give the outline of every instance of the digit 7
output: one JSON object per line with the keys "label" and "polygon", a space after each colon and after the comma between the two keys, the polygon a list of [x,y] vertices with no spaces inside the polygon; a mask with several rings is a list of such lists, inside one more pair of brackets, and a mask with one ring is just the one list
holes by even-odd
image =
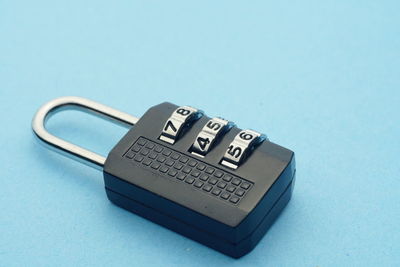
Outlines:
{"label": "digit 7", "polygon": [[168,120],[166,125],[164,129],[166,131],[168,131],[169,126],[171,128],[173,132],[176,132],[177,130],[175,126],[173,125],[172,121]]}

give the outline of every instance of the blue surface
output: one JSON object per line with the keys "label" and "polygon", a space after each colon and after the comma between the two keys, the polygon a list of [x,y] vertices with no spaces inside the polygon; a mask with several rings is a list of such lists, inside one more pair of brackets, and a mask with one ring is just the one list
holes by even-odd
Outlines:
{"label": "blue surface", "polygon": [[[0,1],[0,139],[0,180],[0,266],[229,266],[400,266],[400,261],[400,125],[400,32],[399,1],[241,1],[202,1],[198,3],[167,1]],[[106,198],[101,173],[49,151],[38,145],[31,134],[30,121],[37,108],[46,101],[65,95],[83,96],[139,116],[149,107],[165,100],[200,107],[212,116],[220,115],[233,120],[242,128],[250,127],[268,134],[270,139],[295,151],[297,159],[297,179],[293,200],[253,252],[239,260],[232,259],[112,205]],[[77,112],[64,112],[49,122],[50,131],[66,139],[83,145],[104,155],[124,134],[126,130]]]}

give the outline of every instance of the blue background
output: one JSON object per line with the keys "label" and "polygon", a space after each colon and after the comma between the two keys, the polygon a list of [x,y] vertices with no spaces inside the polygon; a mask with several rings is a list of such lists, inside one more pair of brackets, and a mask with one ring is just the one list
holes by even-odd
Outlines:
{"label": "blue background", "polygon": [[[201,1],[197,3],[190,1],[4,1],[0,2],[0,229],[0,266],[224,266],[370,266],[400,266],[400,261],[400,125],[400,30],[399,1]],[[31,133],[30,122],[35,110],[46,101],[65,95],[84,96],[140,117],[150,106],[166,101],[200,107],[211,116],[221,115],[236,122],[241,128],[252,128],[268,134],[270,139],[295,151],[297,159],[297,180],[293,198],[280,217],[252,253],[237,261],[112,205],[107,199],[103,188],[102,173],[49,151],[38,145]],[[49,131],[105,155],[124,134],[126,130],[86,115],[72,111],[59,114],[49,122]]]}

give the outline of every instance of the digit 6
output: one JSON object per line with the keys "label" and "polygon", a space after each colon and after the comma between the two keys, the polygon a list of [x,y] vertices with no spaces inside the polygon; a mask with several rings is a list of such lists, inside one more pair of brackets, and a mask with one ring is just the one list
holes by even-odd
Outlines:
{"label": "digit 6", "polygon": [[243,133],[240,133],[239,137],[243,139],[244,140],[249,140],[253,139],[253,135],[245,132],[241,132]]}

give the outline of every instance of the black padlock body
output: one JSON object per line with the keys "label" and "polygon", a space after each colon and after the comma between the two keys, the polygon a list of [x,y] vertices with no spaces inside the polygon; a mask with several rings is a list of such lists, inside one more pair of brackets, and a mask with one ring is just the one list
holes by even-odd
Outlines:
{"label": "black padlock body", "polygon": [[[289,201],[293,190],[295,173],[294,152],[266,140],[258,146],[236,170],[225,167],[220,163],[230,143],[241,130],[234,127],[222,137],[219,143],[203,158],[191,154],[190,149],[197,135],[210,118],[205,115],[192,125],[173,145],[158,139],[167,120],[178,106],[170,103],[163,103],[149,109],[112,150],[109,154],[104,166],[104,177],[107,196],[115,204],[235,258],[241,257],[253,249]],[[245,193],[236,204],[222,198],[195,186],[177,178],[177,174],[173,175],[175,169],[179,174],[185,166],[201,173],[195,180],[196,182],[203,173],[222,181],[223,177],[234,177],[228,184]],[[166,158],[162,163],[149,157],[150,153],[152,158],[156,156]],[[134,146],[137,151],[133,156],[127,154]],[[174,166],[179,162],[184,166],[178,171]],[[204,171],[214,169],[213,173],[209,175]],[[190,167],[189,162],[196,162],[196,166]],[[200,170],[196,167],[205,165],[205,169]],[[236,185],[240,181],[238,186],[231,184],[236,177]],[[181,162],[186,157],[188,162]],[[174,165],[170,166],[172,160]]]}

